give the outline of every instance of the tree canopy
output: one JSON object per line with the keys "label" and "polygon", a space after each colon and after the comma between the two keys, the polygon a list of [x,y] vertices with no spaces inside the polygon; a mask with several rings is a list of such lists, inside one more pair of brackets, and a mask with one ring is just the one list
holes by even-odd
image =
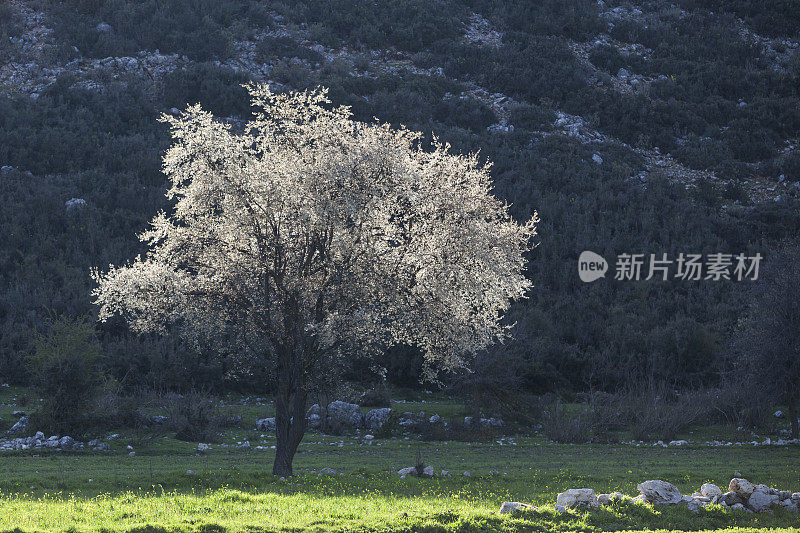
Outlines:
{"label": "tree canopy", "polygon": [[[194,105],[179,117],[162,116],[170,126],[174,142],[164,157],[164,170],[172,183],[167,196],[176,203],[171,213],[159,213],[141,236],[149,251],[128,265],[94,273],[98,286],[94,293],[102,321],[120,313],[138,331],[162,331],[170,324],[195,341],[228,332],[242,350],[254,350],[275,365],[278,381],[276,408],[279,442],[275,473],[291,473],[291,459],[305,429],[305,405],[309,382],[325,360],[373,354],[400,342],[417,346],[425,353],[427,376],[468,365],[469,355],[504,337],[507,326],[501,319],[512,301],[523,297],[532,284],[524,275],[525,257],[535,233],[536,213],[524,225],[513,221],[506,204],[492,196],[489,169],[475,154],[464,156],[450,153],[449,146],[435,140],[425,147],[418,133],[384,124],[354,122],[347,107],[328,108],[324,89],[277,95],[261,84],[248,88],[257,112],[241,133]],[[282,443],[288,446],[288,460],[281,463]]]}

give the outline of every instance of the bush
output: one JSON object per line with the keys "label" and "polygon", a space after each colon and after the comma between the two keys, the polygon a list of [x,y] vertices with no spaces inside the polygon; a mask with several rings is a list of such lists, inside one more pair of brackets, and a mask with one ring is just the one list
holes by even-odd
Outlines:
{"label": "bush", "polygon": [[360,398],[359,405],[366,407],[391,407],[391,400],[388,389],[385,385],[381,385],[368,390],[363,393]]}
{"label": "bush", "polygon": [[212,397],[201,392],[194,391],[183,395],[173,395],[170,410],[170,426],[176,433],[176,439],[192,442],[217,442],[219,438],[219,432],[224,423],[224,418],[219,411],[217,404]]}
{"label": "bush", "polygon": [[555,403],[548,408],[545,414],[543,428],[546,436],[551,440],[558,443],[588,443],[591,437],[592,425],[592,419],[591,412],[583,409],[571,413],[562,403]]}
{"label": "bush", "polygon": [[654,439],[666,441],[675,439],[679,433],[686,430],[697,422],[709,423],[713,421],[712,416],[722,414],[715,409],[719,402],[712,391],[699,391],[680,393],[662,384],[631,393],[625,403],[630,407],[631,429],[634,439],[644,441]]}
{"label": "bush", "polygon": [[47,334],[40,335],[35,342],[35,349],[28,362],[35,387],[44,400],[33,415],[33,426],[40,430],[61,434],[85,430],[92,422],[90,403],[95,398],[100,382],[99,362],[101,358],[101,350],[92,325],[87,319],[61,317],[51,323]]}

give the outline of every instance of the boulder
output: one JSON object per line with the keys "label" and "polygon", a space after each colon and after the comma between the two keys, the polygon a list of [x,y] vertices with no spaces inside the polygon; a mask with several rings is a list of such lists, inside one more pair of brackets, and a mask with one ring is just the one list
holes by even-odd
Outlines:
{"label": "boulder", "polygon": [[21,410],[16,410],[11,414],[15,417],[19,418],[25,416],[26,416],[26,412]]}
{"label": "boulder", "polygon": [[260,431],[275,431],[276,427],[275,417],[270,417],[272,418],[268,418],[260,419],[256,420],[256,429]]}
{"label": "boulder", "polygon": [[593,489],[585,488],[580,489],[569,489],[557,495],[557,504],[567,508],[583,507],[590,508],[598,507],[597,497]]}
{"label": "boulder", "polygon": [[734,478],[730,480],[728,491],[737,493],[744,501],[752,494],[755,489],[755,485],[747,480],[742,478]]}
{"label": "boulder", "polygon": [[398,469],[398,474],[403,477],[404,477],[408,475],[416,474],[416,467],[411,466],[413,467],[406,467],[399,470]]}
{"label": "boulder", "polygon": [[75,441],[72,437],[68,436],[63,436],[59,441],[59,447],[64,450],[70,450],[74,447]]}
{"label": "boulder", "polygon": [[392,408],[378,408],[368,411],[364,418],[364,424],[367,429],[373,430],[377,430],[383,427],[383,426],[389,419],[392,413]]}
{"label": "boulder", "polygon": [[324,411],[320,405],[318,404],[313,404],[308,410],[306,414],[307,419],[308,418],[314,415],[320,416],[320,417],[324,415]]}
{"label": "boulder", "polygon": [[784,499],[779,502],[779,504],[782,508],[791,512],[798,513],[798,502],[794,500],[790,499]]}
{"label": "boulder", "polygon": [[[441,421],[441,417],[437,414],[433,414],[429,419],[429,423],[433,424],[437,424]],[[508,503],[510,502],[505,502]]]}
{"label": "boulder", "polygon": [[337,472],[333,469],[328,467],[324,468],[323,467],[320,471],[320,474],[331,475],[336,475]]}
{"label": "boulder", "polygon": [[755,512],[762,512],[770,509],[773,505],[778,503],[778,497],[776,494],[772,494],[757,487],[750,495],[747,501],[747,507]]}
{"label": "boulder", "polygon": [[503,502],[499,511],[500,514],[504,514],[513,513],[517,511],[521,511],[534,508],[531,505],[519,502]]}
{"label": "boulder", "polygon": [[710,483],[704,483],[701,487],[700,494],[708,498],[714,498],[722,495],[722,491],[717,485]]}
{"label": "boulder", "polygon": [[595,153],[592,157],[593,161],[598,165],[603,163],[603,159],[599,154]]}
{"label": "boulder", "polygon": [[682,502],[683,498],[679,490],[673,485],[662,480],[649,480],[637,485],[637,488],[647,501],[656,505],[674,505]]}
{"label": "boulder", "polygon": [[716,503],[723,504],[727,506],[732,506],[739,503],[742,503],[742,498],[735,492],[730,491],[723,494],[718,497]]}
{"label": "boulder", "polygon": [[611,494],[602,493],[597,495],[597,503],[602,506],[609,505],[611,502]]}
{"label": "boulder", "polygon": [[67,211],[70,211],[80,209],[86,206],[86,200],[79,198],[71,198],[65,202],[65,207]]}
{"label": "boulder", "polygon": [[429,477],[433,477],[434,475],[434,468],[431,466],[426,466],[423,470],[422,476],[423,475]]}
{"label": "boulder", "polygon": [[203,443],[198,443],[197,450],[198,452],[203,453],[208,451],[212,448],[209,444]]}
{"label": "boulder", "polygon": [[317,414],[312,414],[307,417],[307,428],[315,430],[321,428],[322,424],[322,417]]}
{"label": "boulder", "polygon": [[359,405],[340,401],[334,401],[329,404],[327,408],[327,415],[328,423],[334,425],[340,425],[346,427],[359,428],[363,426],[364,422],[364,417]]}
{"label": "boulder", "polygon": [[555,512],[559,514],[563,514],[567,512],[566,508],[560,505],[555,505],[554,508]]}
{"label": "boulder", "polygon": [[702,507],[703,507],[708,503],[702,502],[698,500],[693,498],[689,498],[685,503],[688,510],[693,512],[698,513]]}
{"label": "boulder", "polygon": [[19,434],[23,433],[27,431],[29,422],[27,416],[22,416],[8,431],[8,433],[13,434]]}

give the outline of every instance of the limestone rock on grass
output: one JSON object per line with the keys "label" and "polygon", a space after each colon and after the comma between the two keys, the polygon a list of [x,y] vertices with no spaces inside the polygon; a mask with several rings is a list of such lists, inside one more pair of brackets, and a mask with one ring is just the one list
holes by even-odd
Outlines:
{"label": "limestone rock on grass", "polygon": [[327,410],[328,422],[335,425],[340,425],[347,427],[359,428],[363,426],[364,422],[364,417],[359,405],[340,401],[334,401],[328,405]]}
{"label": "limestone rock on grass", "polygon": [[644,497],[650,502],[656,505],[675,505],[682,502],[683,498],[679,490],[674,485],[662,480],[648,480],[638,485],[637,488]]}
{"label": "limestone rock on grass", "polygon": [[777,494],[772,494],[765,490],[759,487],[752,492],[747,501],[747,507],[755,512],[763,512],[770,508],[779,501]]}
{"label": "limestone rock on grass", "polygon": [[367,429],[373,430],[377,430],[383,427],[383,426],[389,419],[392,413],[392,408],[378,408],[368,411],[364,418],[364,424]]}
{"label": "limestone rock on grass", "polygon": [[716,485],[711,483],[704,483],[701,487],[700,494],[708,498],[712,499],[715,497],[721,496],[722,492],[720,488]]}
{"label": "limestone rock on grass", "polygon": [[557,504],[567,508],[583,507],[592,508],[597,507],[598,505],[597,497],[593,489],[587,488],[583,488],[579,489],[569,489],[557,495]]}
{"label": "limestone rock on grass", "polygon": [[507,514],[522,510],[530,509],[534,508],[531,505],[519,502],[503,502],[499,511],[500,514]]}
{"label": "limestone rock on grass", "polygon": [[734,478],[730,481],[728,490],[731,492],[734,492],[742,498],[746,499],[752,494],[755,489],[755,485],[749,481],[745,479],[741,478]]}

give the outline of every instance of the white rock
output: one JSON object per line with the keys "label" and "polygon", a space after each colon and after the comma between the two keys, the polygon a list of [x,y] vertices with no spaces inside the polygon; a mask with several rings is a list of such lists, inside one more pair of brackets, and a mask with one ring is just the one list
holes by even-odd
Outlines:
{"label": "white rock", "polygon": [[672,440],[674,441],[670,441],[668,445],[671,446],[683,446],[688,445],[688,441],[684,440]]}
{"label": "white rock", "polygon": [[209,444],[203,443],[199,443],[197,447],[197,451],[200,452],[205,452],[210,451],[211,447]]}
{"label": "white rock", "polygon": [[364,424],[367,429],[374,430],[380,429],[389,419],[392,413],[392,408],[379,408],[368,411],[364,418]]}
{"label": "white rock", "polygon": [[465,477],[471,477],[471,475],[469,471],[464,471],[462,475]]}
{"label": "white rock", "polygon": [[359,405],[340,401],[335,401],[328,404],[327,411],[328,422],[334,424],[339,424],[346,427],[361,428],[364,424],[364,414],[362,413]]}
{"label": "white rock", "polygon": [[65,202],[65,207],[67,211],[70,211],[80,209],[86,206],[86,200],[79,198],[71,198]]}
{"label": "white rock", "polygon": [[784,499],[779,502],[779,505],[783,508],[794,513],[798,513],[798,509],[799,507],[797,501],[790,499]]}
{"label": "white rock", "polygon": [[657,505],[675,505],[684,500],[678,488],[667,482],[660,480],[649,480],[637,485],[637,488],[644,497],[650,502]]}
{"label": "white rock", "polygon": [[558,494],[556,503],[566,508],[583,507],[596,507],[598,504],[596,495],[593,489],[585,488],[580,489],[570,489]]}
{"label": "white rock", "polygon": [[755,485],[747,480],[742,478],[734,478],[730,481],[728,490],[735,493],[744,499],[746,499],[752,494],[755,489]]}
{"label": "white rock", "polygon": [[531,505],[519,502],[503,502],[499,511],[500,514],[506,514],[521,510],[532,509],[533,507]]}
{"label": "white rock", "polygon": [[752,492],[747,501],[747,507],[755,512],[762,512],[772,507],[772,505],[778,503],[778,496],[774,494],[771,494],[759,488]]}
{"label": "white rock", "polygon": [[336,475],[337,472],[334,469],[327,467],[320,469],[320,474],[332,475]]}
{"label": "white rock", "polygon": [[446,470],[442,470],[441,473],[441,477],[446,478],[450,478],[451,476],[450,472]]}
{"label": "white rock", "polygon": [[399,470],[398,469],[398,474],[401,476],[405,476],[410,475],[416,473],[416,468],[412,466],[413,467],[406,467]]}
{"label": "white rock", "polygon": [[713,498],[721,496],[722,492],[720,488],[716,485],[711,483],[704,483],[701,487],[700,494],[708,498]]}
{"label": "white rock", "polygon": [[423,475],[430,477],[433,477],[434,475],[434,468],[431,466],[426,466],[423,470]]}
{"label": "white rock", "polygon": [[271,417],[269,418],[260,419],[256,420],[256,429],[260,431],[275,431],[276,427],[275,417]]}
{"label": "white rock", "polygon": [[593,153],[592,159],[595,163],[599,165],[603,163],[603,159],[599,154],[595,153],[594,155]]}
{"label": "white rock", "polygon": [[562,506],[557,504],[554,508],[555,512],[556,512],[559,514],[563,514],[567,512],[567,510],[566,508]]}
{"label": "white rock", "polygon": [[133,451],[132,451],[128,454],[130,458],[131,457],[135,457],[136,455],[137,454]]}

